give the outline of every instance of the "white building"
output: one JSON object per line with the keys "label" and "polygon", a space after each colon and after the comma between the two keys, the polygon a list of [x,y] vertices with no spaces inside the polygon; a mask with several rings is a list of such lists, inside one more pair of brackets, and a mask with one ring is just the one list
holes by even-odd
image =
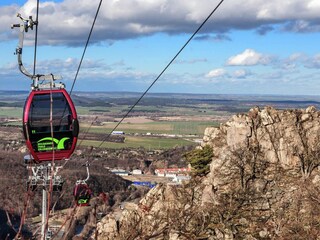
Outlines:
{"label": "white building", "polygon": [[123,169],[112,169],[111,172],[117,175],[122,176],[128,176],[129,174],[129,172]]}
{"label": "white building", "polygon": [[176,176],[171,180],[174,182],[176,182],[180,184],[184,182],[186,182],[190,180],[192,178],[189,176]]}
{"label": "white building", "polygon": [[163,168],[161,169],[155,169],[155,173],[157,176],[164,177],[173,178],[177,176],[183,176],[181,175],[187,176],[189,175],[190,169],[191,168]]}
{"label": "white building", "polygon": [[138,169],[134,169],[132,172],[133,175],[139,175],[143,174],[142,171],[143,170]]}
{"label": "white building", "polygon": [[123,135],[126,134],[122,131],[114,131],[113,130],[112,135]]}

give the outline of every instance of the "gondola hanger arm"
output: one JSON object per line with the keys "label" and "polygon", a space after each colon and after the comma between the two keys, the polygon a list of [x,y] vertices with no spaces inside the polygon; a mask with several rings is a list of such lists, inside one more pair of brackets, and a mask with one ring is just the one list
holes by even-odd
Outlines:
{"label": "gondola hanger arm", "polygon": [[25,33],[28,32],[29,29],[33,30],[33,27],[38,25],[38,22],[33,20],[32,16],[29,16],[29,18],[23,18],[18,12],[17,17],[23,22],[18,24],[12,24],[10,29],[17,28],[17,26],[20,30],[19,35],[19,42],[15,53],[17,56],[19,69],[25,76],[29,77],[33,81],[32,88],[33,89],[49,88],[48,87],[48,83],[47,83],[43,86],[42,87],[40,83],[39,85],[39,81],[48,81],[51,88],[65,88],[64,84],[60,83],[54,83],[55,80],[59,80],[63,78],[62,77],[58,75],[48,74],[32,74],[24,67],[22,59],[23,48],[24,38]]}
{"label": "gondola hanger arm", "polygon": [[18,12],[17,17],[21,19],[22,23],[18,24],[13,24],[11,25],[11,29],[18,27],[19,27],[20,30],[19,35],[19,41],[15,54],[17,55],[18,59],[18,63],[19,69],[23,74],[32,79],[34,79],[35,76],[27,71],[22,62],[22,57],[24,38],[24,33],[29,31],[29,27],[32,31],[34,25],[37,25],[38,23],[32,20],[32,16],[28,16],[30,17],[27,19],[22,17]]}
{"label": "gondola hanger arm", "polygon": [[89,167],[90,165],[87,161],[86,163],[81,166],[85,166],[86,167],[87,175],[86,179],[81,180],[77,180],[77,184],[87,184],[85,183],[89,180],[90,176]]}

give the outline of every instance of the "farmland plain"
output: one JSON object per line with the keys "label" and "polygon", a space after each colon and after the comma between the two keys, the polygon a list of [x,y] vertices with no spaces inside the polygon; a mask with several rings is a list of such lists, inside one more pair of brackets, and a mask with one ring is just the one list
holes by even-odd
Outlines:
{"label": "farmland plain", "polygon": [[[79,144],[86,146],[99,146],[103,148],[118,148],[129,147],[134,148],[143,147],[147,149],[159,149],[172,148],[176,146],[197,145],[202,138],[206,127],[211,126],[218,126],[229,119],[232,115],[246,112],[251,108],[255,106],[263,107],[272,106],[279,109],[290,108],[305,108],[311,105],[320,108],[320,98],[316,96],[290,96],[252,95],[226,95],[174,94],[165,94],[155,93],[146,95],[131,111],[130,109],[141,95],[137,93],[120,93],[98,92],[94,93],[76,92],[72,96],[79,116],[80,128]],[[29,92],[18,91],[0,92],[0,125],[11,127],[21,127],[21,120],[24,102]],[[122,132],[125,140],[121,144],[107,140],[114,130]]]}

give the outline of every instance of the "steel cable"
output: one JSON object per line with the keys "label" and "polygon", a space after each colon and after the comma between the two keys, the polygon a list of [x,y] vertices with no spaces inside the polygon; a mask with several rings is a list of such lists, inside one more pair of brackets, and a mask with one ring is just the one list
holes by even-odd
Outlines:
{"label": "steel cable", "polygon": [[100,148],[105,141],[110,137],[113,131],[115,131],[122,122],[131,112],[135,107],[142,99],[163,74],[175,60],[189,43],[200,30],[204,25],[210,18],[220,6],[223,2],[225,0],[221,0],[218,4],[211,12],[207,17],[197,29],[189,38],[186,42],[165,67],[155,79],[151,84],[129,110],[116,125],[107,136],[99,145],[98,148]]}
{"label": "steel cable", "polygon": [[[181,48],[174,56],[150,85],[143,93],[122,118],[106,137],[106,138],[102,140],[98,147],[99,149],[105,141],[110,137],[111,133],[117,129],[117,128],[139,103],[142,99],[149,91],[153,86],[160,78],[166,71],[170,66],[176,59],[184,49],[201,29],[204,25],[216,11],[220,6],[223,2],[225,0],[221,0],[218,4],[211,12],[207,17],[197,29],[189,38],[186,42]],[[93,24],[92,24],[89,35],[86,42],[85,46],[76,74],[69,94],[71,95],[82,65],[83,60],[90,40],[93,30],[102,2],[102,0],[100,0],[100,2],[94,18]],[[49,196],[51,193],[52,189],[50,189]],[[49,217],[49,213],[47,217],[48,219]],[[47,224],[49,222],[46,222],[46,226]]]}
{"label": "steel cable", "polygon": [[102,0],[100,0],[92,25],[87,39],[81,59],[79,63],[78,68],[76,72],[75,78],[74,78],[71,89],[69,94],[71,95],[75,84],[81,67],[82,65],[83,60],[89,43],[93,30],[97,17],[99,13],[102,2]]}
{"label": "steel cable", "polygon": [[38,35],[38,24],[39,8],[39,0],[37,0],[36,15],[36,21],[35,38],[34,55],[34,59],[33,72],[33,76],[37,75],[36,74],[36,65],[37,55],[37,51]]}

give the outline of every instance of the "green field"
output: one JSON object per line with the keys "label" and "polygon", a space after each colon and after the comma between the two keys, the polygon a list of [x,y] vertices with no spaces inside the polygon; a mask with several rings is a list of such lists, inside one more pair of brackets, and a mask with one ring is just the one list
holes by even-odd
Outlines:
{"label": "green field", "polygon": [[19,107],[0,107],[0,117],[17,118],[22,118],[22,113],[23,109]]}
{"label": "green field", "polygon": [[[147,149],[166,149],[175,147],[180,146],[192,145],[196,145],[196,143],[184,139],[166,138],[141,137],[126,136],[126,139],[124,143],[122,143],[104,142],[101,147],[104,148],[125,148],[127,147],[132,148],[136,148],[143,147]],[[81,146],[89,146],[98,147],[101,143],[101,141],[97,141],[85,140],[81,142]]]}
{"label": "green field", "polygon": [[[132,114],[139,112],[145,115],[149,115],[153,113],[165,113],[165,115],[196,116],[200,113],[205,116],[213,115],[218,112],[210,106],[206,104],[200,104],[202,105],[190,106],[161,106],[157,105],[151,106],[141,106],[137,105],[131,113]],[[114,105],[106,107],[101,106],[97,107],[89,107],[77,106],[77,110],[78,114],[82,115],[97,114],[104,114],[112,116],[116,115],[118,117],[123,117],[131,107],[130,105]]]}
{"label": "green field", "polygon": [[[117,130],[125,132],[125,142],[123,143],[104,142],[101,147],[106,148],[122,148],[126,147],[133,148],[143,147],[147,149],[165,149],[172,148],[177,146],[196,145],[198,144],[194,142],[189,137],[187,141],[185,137],[174,138],[157,136],[138,136],[126,135],[129,134],[147,134],[145,133],[157,134],[194,135],[198,138],[202,138],[205,128],[209,126],[216,126],[218,123],[208,122],[189,122],[177,121],[171,122],[167,121],[163,122],[135,123],[124,123],[119,126]],[[106,136],[111,132],[115,125],[115,123],[108,123],[103,126],[95,126],[91,127],[89,132],[99,134],[103,134]],[[98,147],[102,142],[100,141],[83,140],[81,145],[85,146],[89,146]],[[87,125],[82,125],[81,128],[83,132],[86,132],[89,126]]]}
{"label": "green field", "polygon": [[[194,145],[198,144],[190,140],[189,134],[198,139],[203,137],[205,128],[209,126],[218,126],[219,123],[211,121],[201,121],[201,116],[206,116],[212,114],[213,110],[209,108],[205,103],[201,107],[191,106],[161,106],[160,109],[158,105],[146,106],[137,106],[132,113],[133,116],[146,116],[146,121],[138,122],[130,122],[125,120],[120,124],[116,130],[125,132],[125,143],[106,142],[100,147],[107,148],[124,148],[128,147],[133,148],[143,147],[147,149],[166,149],[178,146]],[[98,116],[109,117],[113,119],[121,118],[128,110],[131,106],[112,104],[108,106],[96,106],[92,107],[82,106],[77,107],[77,112],[79,116],[83,116],[87,118],[91,116]],[[88,132],[92,134],[99,134],[96,139],[101,139],[111,133],[118,122],[103,122],[101,126],[93,126],[89,127],[91,123],[88,120],[82,121],[80,117],[80,134]],[[7,126],[21,126],[21,122],[23,107],[9,107],[5,106],[0,108],[0,117],[5,118],[14,118],[18,121],[12,122],[4,122],[0,125]],[[153,116],[163,117],[168,116],[184,116],[188,117],[193,116],[198,121],[186,121],[182,120],[176,121],[165,120],[149,122],[149,118],[156,119],[158,118]],[[96,147],[100,145],[101,141],[86,140],[82,141],[80,136],[79,141],[84,146],[92,146]],[[158,134],[176,135],[175,139],[169,136],[154,136]]]}
{"label": "green field", "polygon": [[219,126],[219,123],[210,121],[211,122],[201,121],[189,121],[185,122],[180,121],[176,122],[170,122],[173,126],[173,133],[178,134],[193,134],[201,136],[203,136],[205,129],[210,126],[216,127]]}
{"label": "green field", "polygon": [[[162,121],[160,122],[134,123],[124,123],[120,124],[117,130],[132,134],[137,133],[144,134],[148,133],[161,134],[168,134],[187,135],[191,134],[194,135],[203,136],[205,128],[209,126],[217,126],[220,124],[216,122],[192,121]],[[116,123],[106,123],[102,126],[92,126],[88,132],[95,133],[102,133],[109,134],[116,125]],[[86,124],[82,124],[81,127],[83,129],[88,129],[90,125]]]}

